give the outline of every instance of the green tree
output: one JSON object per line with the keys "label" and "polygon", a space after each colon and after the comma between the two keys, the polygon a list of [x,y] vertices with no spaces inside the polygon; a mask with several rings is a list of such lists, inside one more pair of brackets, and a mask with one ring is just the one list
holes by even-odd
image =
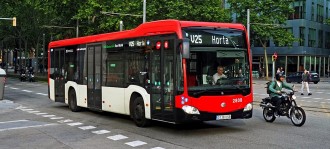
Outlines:
{"label": "green tree", "polygon": [[267,47],[267,41],[272,40],[280,46],[291,46],[296,40],[292,34],[292,33],[288,32],[284,26],[289,15],[295,11],[290,7],[294,0],[279,0],[275,1],[271,0],[228,0],[228,2],[232,11],[236,16],[237,21],[246,24],[247,13],[246,10],[250,9],[251,30],[253,31],[253,36],[251,36],[251,41],[259,42],[262,46],[264,50],[264,57],[266,65],[266,79],[268,79],[268,70]]}

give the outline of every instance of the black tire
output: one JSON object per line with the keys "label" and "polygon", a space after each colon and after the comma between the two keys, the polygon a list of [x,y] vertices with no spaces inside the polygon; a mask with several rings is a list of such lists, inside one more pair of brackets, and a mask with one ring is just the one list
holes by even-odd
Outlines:
{"label": "black tire", "polygon": [[132,108],[131,111],[132,111],[131,115],[135,123],[138,127],[145,127],[149,125],[150,124],[150,120],[146,119],[145,116],[145,109],[144,102],[142,97],[137,97],[134,101],[132,106],[130,107]]}
{"label": "black tire", "polygon": [[276,118],[274,115],[274,113],[272,109],[270,108],[264,108],[263,111],[263,116],[266,122],[270,122],[270,123],[274,121]]}
{"label": "black tire", "polygon": [[290,113],[290,118],[292,122],[295,126],[301,127],[303,124],[304,126],[304,124],[306,120],[306,115],[304,110],[300,107],[295,107],[294,110],[293,109]]}
{"label": "black tire", "polygon": [[74,90],[70,90],[69,95],[69,107],[72,112],[77,112],[81,111],[81,107],[77,106],[76,94]]}
{"label": "black tire", "polygon": [[317,84],[319,82],[315,81],[314,84]]}

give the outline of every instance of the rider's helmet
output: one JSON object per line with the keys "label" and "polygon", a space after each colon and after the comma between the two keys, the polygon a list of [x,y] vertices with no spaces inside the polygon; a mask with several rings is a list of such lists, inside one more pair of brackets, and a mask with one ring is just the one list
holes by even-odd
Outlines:
{"label": "rider's helmet", "polygon": [[285,76],[281,73],[276,73],[275,77],[277,81],[280,81],[280,78],[283,77],[284,79]]}

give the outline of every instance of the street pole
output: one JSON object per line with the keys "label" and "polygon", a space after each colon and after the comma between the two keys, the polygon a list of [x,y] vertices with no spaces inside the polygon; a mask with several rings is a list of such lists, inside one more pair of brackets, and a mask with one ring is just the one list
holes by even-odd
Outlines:
{"label": "street pole", "polygon": [[247,9],[247,28],[248,40],[250,44],[250,9]]}
{"label": "street pole", "polygon": [[21,38],[19,38],[19,49],[20,57],[19,61],[20,59],[19,64],[19,73],[21,71],[22,67],[22,55],[21,42]]}
{"label": "street pole", "polygon": [[123,29],[123,21],[120,21],[120,31],[124,30]]}
{"label": "street pole", "polygon": [[45,35],[43,32],[43,44],[42,48],[43,52],[43,56],[42,65],[41,69],[43,69],[40,71],[44,73],[45,64],[45,60],[44,62],[46,53],[48,54],[47,49],[45,52]]}
{"label": "street pole", "polygon": [[146,21],[146,0],[143,0],[143,23],[147,22]]}
{"label": "street pole", "polygon": [[9,55],[8,57],[9,49],[7,49],[6,56],[6,73],[8,73],[8,65],[9,59],[8,61]]}
{"label": "street pole", "polygon": [[79,37],[79,20],[77,18],[76,25],[76,37]]}
{"label": "street pole", "polygon": [[272,81],[274,81],[275,73],[275,60],[272,60],[272,68],[273,66],[272,73]]}

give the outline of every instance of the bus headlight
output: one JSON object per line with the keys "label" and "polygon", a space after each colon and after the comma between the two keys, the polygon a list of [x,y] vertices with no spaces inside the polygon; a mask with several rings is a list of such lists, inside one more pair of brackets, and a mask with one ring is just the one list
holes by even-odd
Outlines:
{"label": "bus headlight", "polygon": [[251,111],[253,107],[251,103],[248,103],[244,108],[243,112],[247,111]]}
{"label": "bus headlight", "polygon": [[185,104],[182,108],[183,111],[188,114],[198,114],[199,116],[200,113],[198,109],[194,107],[186,105]]}

